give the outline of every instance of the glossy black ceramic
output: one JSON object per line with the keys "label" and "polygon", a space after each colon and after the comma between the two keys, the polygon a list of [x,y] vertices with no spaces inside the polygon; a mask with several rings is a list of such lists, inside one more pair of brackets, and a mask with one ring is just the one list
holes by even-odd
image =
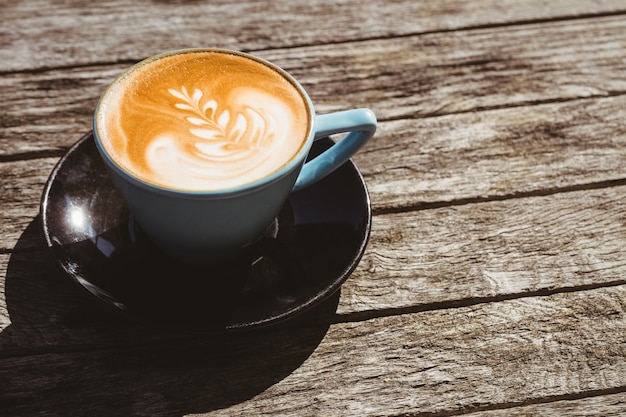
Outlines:
{"label": "glossy black ceramic", "polygon": [[[369,237],[371,218],[369,198],[363,179],[355,165],[350,161],[321,181],[292,195],[266,233],[240,257],[227,263],[208,266],[196,266],[179,263],[160,252],[135,224],[124,203],[112,185],[95,146],[92,135],[88,134],[82,138],[60,161],[50,176],[42,197],[41,214],[44,237],[53,255],[70,278],[90,295],[112,309],[145,323],[182,331],[219,332],[256,327],[281,321],[304,311],[326,299],[337,291],[354,269],[361,258]],[[321,139],[314,144],[312,156],[332,145],[331,139]]]}

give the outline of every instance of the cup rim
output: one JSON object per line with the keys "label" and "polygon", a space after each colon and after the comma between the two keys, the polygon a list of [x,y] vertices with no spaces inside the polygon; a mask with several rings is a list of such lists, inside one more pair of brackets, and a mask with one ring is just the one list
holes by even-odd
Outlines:
{"label": "cup rim", "polygon": [[[145,189],[163,194],[192,197],[210,197],[231,196],[237,194],[244,194],[267,186],[290,173],[303,164],[311,148],[314,137],[315,127],[315,110],[311,99],[306,91],[299,81],[285,70],[269,61],[249,53],[223,48],[206,48],[186,48],[166,51],[149,57],[137,62],[120,73],[105,89],[98,99],[94,112],[93,123],[93,133],[94,141],[99,152],[105,160],[107,165],[115,170],[117,174],[122,176],[127,180]],[[297,153],[284,165],[270,174],[256,180],[235,187],[213,190],[184,190],[158,185],[142,179],[134,175],[117,162],[109,153],[100,141],[98,130],[98,114],[103,101],[117,84],[130,73],[150,63],[173,55],[210,52],[234,55],[249,59],[266,66],[279,74],[287,81],[296,88],[304,100],[308,118],[308,128],[306,138]]]}

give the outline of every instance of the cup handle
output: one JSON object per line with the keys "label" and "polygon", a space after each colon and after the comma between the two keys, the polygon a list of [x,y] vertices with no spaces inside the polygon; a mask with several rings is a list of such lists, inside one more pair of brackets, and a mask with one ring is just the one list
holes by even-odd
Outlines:
{"label": "cup handle", "polygon": [[376,131],[377,121],[373,112],[365,108],[361,108],[316,116],[314,125],[316,130],[314,141],[333,134],[349,132],[344,138],[313,159],[305,163],[294,185],[293,191],[297,191],[310,185],[324,178],[351,158],[361,147],[367,143]]}

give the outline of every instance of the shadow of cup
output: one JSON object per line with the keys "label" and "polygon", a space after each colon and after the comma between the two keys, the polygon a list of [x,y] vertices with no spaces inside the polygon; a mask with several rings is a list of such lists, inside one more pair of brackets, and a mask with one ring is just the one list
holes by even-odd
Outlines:
{"label": "shadow of cup", "polygon": [[288,322],[254,330],[207,335],[184,335],[142,326],[121,316],[111,314],[100,305],[88,302],[82,291],[70,281],[56,264],[39,235],[39,217],[30,223],[20,238],[9,259],[4,290],[10,324],[0,332],[0,374],[4,382],[0,397],[4,415],[139,415],[164,416],[206,412],[227,407],[254,397],[292,373],[311,355],[324,337],[334,316],[339,299],[339,291],[320,304]]}

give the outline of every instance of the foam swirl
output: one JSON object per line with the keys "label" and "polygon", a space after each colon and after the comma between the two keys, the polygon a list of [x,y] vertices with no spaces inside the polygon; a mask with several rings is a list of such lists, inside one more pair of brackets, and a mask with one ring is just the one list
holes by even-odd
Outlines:
{"label": "foam swirl", "polygon": [[287,139],[286,134],[278,129],[276,120],[284,109],[270,97],[264,97],[262,92],[248,90],[238,91],[239,96],[234,97],[234,101],[243,103],[254,102],[256,109],[244,104],[241,108],[222,109],[215,99],[203,100],[204,94],[200,89],[195,89],[191,95],[184,86],[179,90],[169,88],[168,92],[180,101],[173,106],[182,112],[177,116],[189,123],[188,136],[177,138],[170,134],[163,134],[153,139],[146,148],[146,160],[152,171],[167,173],[167,183],[180,187],[189,187],[193,184],[199,187],[204,183],[212,183],[218,180],[222,185],[239,183],[244,176],[262,168],[272,157],[271,149]]}

